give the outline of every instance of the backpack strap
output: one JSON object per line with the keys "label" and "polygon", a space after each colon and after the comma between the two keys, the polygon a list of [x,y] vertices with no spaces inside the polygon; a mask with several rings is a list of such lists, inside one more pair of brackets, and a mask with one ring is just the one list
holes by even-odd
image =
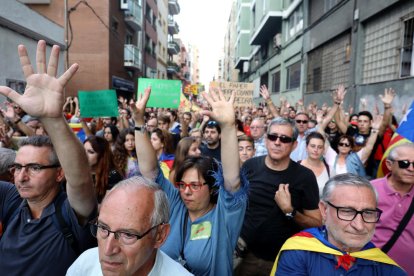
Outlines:
{"label": "backpack strap", "polygon": [[381,248],[383,252],[387,253],[391,249],[402,233],[410,220],[414,213],[414,198],[413,198],[409,207],[407,211],[397,227],[395,231],[391,237],[385,245]]}
{"label": "backpack strap", "polygon": [[[58,230],[61,231],[65,239],[70,245],[71,247],[78,256],[81,252],[76,238],[71,229],[70,224],[68,212],[64,205],[66,197],[66,193],[61,190],[55,198],[53,202],[55,209],[55,215],[52,216],[53,223]],[[18,208],[12,209],[8,209],[4,218],[2,222],[2,233],[0,233],[0,239],[2,235],[6,230],[7,226],[13,218],[17,216],[21,209],[27,204],[27,200],[22,200],[22,201]]]}
{"label": "backpack strap", "polygon": [[65,239],[77,255],[80,255],[81,252],[76,238],[71,229],[68,215],[68,211],[64,204],[66,197],[66,192],[60,191],[58,195],[54,200],[55,214],[52,218],[55,225],[62,233]]}

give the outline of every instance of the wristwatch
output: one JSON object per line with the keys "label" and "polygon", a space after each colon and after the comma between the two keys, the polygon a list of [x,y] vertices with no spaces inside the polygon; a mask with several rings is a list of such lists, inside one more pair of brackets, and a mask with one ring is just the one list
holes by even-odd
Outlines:
{"label": "wristwatch", "polygon": [[297,211],[294,209],[293,208],[292,212],[286,213],[285,215],[288,220],[292,220],[295,216]]}
{"label": "wristwatch", "polygon": [[146,130],[146,126],[145,125],[141,125],[139,126],[135,126],[135,131],[140,131],[138,132],[144,133]]}

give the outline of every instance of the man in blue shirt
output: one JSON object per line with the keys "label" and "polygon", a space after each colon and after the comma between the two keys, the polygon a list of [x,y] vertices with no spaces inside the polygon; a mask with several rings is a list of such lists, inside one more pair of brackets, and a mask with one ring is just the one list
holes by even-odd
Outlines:
{"label": "man in blue shirt", "polygon": [[334,177],[329,180],[324,188],[322,197],[319,206],[325,226],[320,228],[312,228],[297,234],[286,241],[276,259],[271,275],[406,275],[405,271],[379,249],[374,246],[370,241],[374,233],[376,223],[380,218],[382,211],[377,208],[377,198],[375,190],[368,180],[362,177],[351,174],[342,174]]}
{"label": "man in blue shirt", "polygon": [[[32,69],[26,48],[20,44],[18,50],[23,72],[28,82],[23,96],[8,87],[0,86],[0,93],[12,100],[31,116],[38,117],[50,137],[42,136],[32,136],[22,141],[11,169],[13,173],[15,185],[3,182],[0,192],[0,225],[5,226],[0,241],[0,270],[2,274],[13,275],[63,275],[81,251],[93,246],[93,239],[86,223],[94,216],[97,205],[90,169],[84,148],[66,122],[62,114],[64,87],[80,66],[74,64],[60,77],[56,78],[59,52],[59,46],[53,46],[49,62],[46,66],[46,41],[39,41],[36,55],[37,73]],[[66,194],[61,190],[60,182],[66,178]],[[78,242],[72,243],[66,238],[69,234]],[[60,222],[55,222],[58,213],[62,215]],[[63,223],[69,231],[60,229]],[[21,198],[16,196],[16,189]]]}

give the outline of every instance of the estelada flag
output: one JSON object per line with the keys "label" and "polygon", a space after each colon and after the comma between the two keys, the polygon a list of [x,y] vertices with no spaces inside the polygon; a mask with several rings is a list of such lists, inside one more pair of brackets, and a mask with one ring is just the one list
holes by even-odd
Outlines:
{"label": "estelada flag", "polygon": [[385,176],[389,171],[386,166],[385,161],[389,153],[392,149],[398,145],[409,142],[410,143],[414,143],[414,100],[404,117],[401,121],[399,126],[391,139],[387,149],[384,154],[379,166],[377,174],[377,178]]}

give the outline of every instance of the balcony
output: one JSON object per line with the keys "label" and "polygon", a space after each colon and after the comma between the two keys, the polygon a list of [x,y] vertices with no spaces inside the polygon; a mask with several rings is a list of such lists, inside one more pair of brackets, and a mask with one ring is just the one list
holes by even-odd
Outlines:
{"label": "balcony", "polygon": [[174,62],[169,61],[168,64],[167,69],[167,73],[170,74],[178,74],[180,71],[180,67]]}
{"label": "balcony", "polygon": [[169,43],[168,41],[168,54],[171,55],[177,55],[180,51],[180,47],[178,43],[174,41],[170,41]]}
{"label": "balcony", "polygon": [[142,54],[140,50],[139,50],[137,46],[131,44],[127,44],[125,45],[124,46],[124,66],[129,68],[141,70],[142,66]]}
{"label": "balcony", "polygon": [[125,10],[125,21],[134,31],[138,31],[142,30],[142,7],[139,5],[137,0],[128,0],[128,10]]}
{"label": "balcony", "polygon": [[179,27],[177,23],[176,24],[175,20],[170,18],[169,20],[168,18],[168,30],[169,34],[174,35],[174,34],[178,34],[179,32]]}
{"label": "balcony", "polygon": [[266,15],[262,20],[260,24],[256,29],[254,32],[250,41],[250,45],[261,45],[267,43],[269,40],[269,38],[274,37],[277,33],[281,33],[283,15],[281,11],[269,11]]}
{"label": "balcony", "polygon": [[180,13],[180,7],[177,1],[178,0],[168,0],[168,4],[169,14],[174,15],[176,15]]}

